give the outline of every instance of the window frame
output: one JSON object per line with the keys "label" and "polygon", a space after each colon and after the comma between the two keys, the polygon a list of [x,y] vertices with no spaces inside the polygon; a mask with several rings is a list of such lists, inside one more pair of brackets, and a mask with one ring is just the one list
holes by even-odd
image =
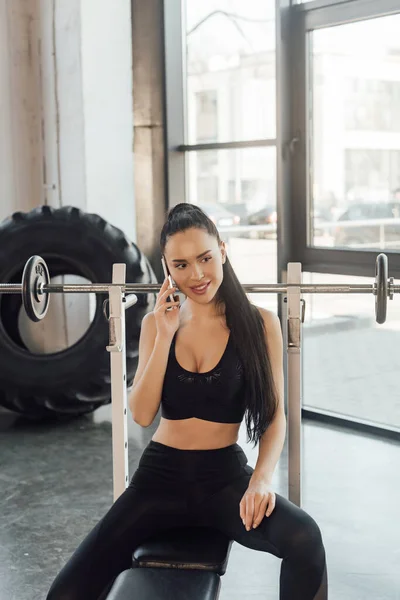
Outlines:
{"label": "window frame", "polygon": [[[340,0],[333,3],[325,0],[316,0],[303,4],[292,5],[292,43],[291,48],[292,66],[291,89],[296,91],[296,102],[292,102],[292,127],[297,141],[295,151],[292,158],[291,175],[293,223],[297,226],[291,232],[293,243],[293,251],[292,260],[300,261],[304,272],[325,273],[373,277],[375,272],[375,262],[380,250],[339,249],[335,248],[315,247],[307,245],[309,226],[309,215],[312,207],[310,193],[311,179],[309,166],[312,149],[312,120],[307,116],[312,114],[312,75],[311,71],[312,41],[309,34],[318,29],[392,15],[400,14],[399,0],[380,0],[378,4],[373,0]],[[390,277],[400,278],[400,251],[382,250],[388,257]]]}

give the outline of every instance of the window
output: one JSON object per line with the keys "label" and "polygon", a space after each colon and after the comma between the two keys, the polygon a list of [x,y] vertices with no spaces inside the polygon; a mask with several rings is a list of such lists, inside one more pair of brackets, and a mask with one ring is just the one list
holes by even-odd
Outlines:
{"label": "window", "polygon": [[[208,199],[202,196],[201,202],[209,201],[217,202],[225,206],[230,210],[234,210],[236,205],[241,205],[241,219],[231,223],[235,227],[240,224],[245,227],[252,215],[268,206],[273,206],[273,210],[276,211],[276,153],[274,148],[247,148],[243,149],[219,150],[205,150],[188,153],[188,201],[194,203],[200,202],[198,181],[218,181],[212,185],[212,198]],[[276,238],[276,230],[274,229],[272,237]],[[243,231],[243,236],[247,237],[248,231]],[[258,237],[264,238],[261,231]],[[206,184],[201,184],[203,191]],[[260,223],[253,223],[259,225],[263,223],[260,218]]]}
{"label": "window", "polygon": [[[338,226],[335,222],[354,204],[387,203],[394,199],[395,190],[400,187],[400,46],[398,32],[400,28],[400,15],[393,15],[343,25],[318,29],[310,33],[312,53],[311,57],[312,105],[312,135],[310,177],[312,228],[310,242],[313,246],[375,248],[383,249],[397,247],[396,240],[400,233],[400,223],[387,227],[378,223],[374,226],[354,223]],[[368,218],[365,207],[359,210],[361,219]],[[348,221],[357,221],[352,215]]]}
{"label": "window", "polygon": [[[396,350],[398,343],[398,333],[400,325],[400,309],[399,305],[389,301],[387,322],[381,326],[376,324],[373,312],[373,302],[369,295],[341,295],[318,294],[308,297],[304,330],[304,355],[303,362],[304,384],[303,404],[308,407],[387,426],[400,427],[400,406],[397,401],[397,379],[400,366],[400,356]],[[303,283],[336,283],[363,284],[370,283],[370,278],[325,274],[304,273]]]}
{"label": "window", "polygon": [[205,91],[196,92],[196,142],[209,142],[216,141],[218,137],[218,126],[217,103],[217,95],[216,91],[210,90]]}
{"label": "window", "polygon": [[196,202],[202,204],[209,202],[218,202],[218,152],[214,150],[198,152],[194,157],[196,158],[196,169],[193,175],[196,181],[195,185],[196,187]]}
{"label": "window", "polygon": [[[347,130],[395,131],[400,132],[400,80],[394,81],[386,81],[370,79],[357,79],[345,79],[345,126]],[[386,61],[391,62],[394,58],[389,56]],[[400,65],[400,56],[396,62]],[[398,73],[396,75],[399,80]]]}
{"label": "window", "polygon": [[[187,108],[188,112],[187,127],[187,142],[192,144],[202,141],[223,141],[271,138],[276,136],[275,97],[275,2],[271,0],[260,1],[256,0],[186,0],[186,58]],[[197,113],[196,127],[193,126],[193,113]]]}
{"label": "window", "polygon": [[380,202],[390,200],[394,192],[400,186],[400,150],[370,149],[345,149],[345,198],[350,201],[359,200]]}

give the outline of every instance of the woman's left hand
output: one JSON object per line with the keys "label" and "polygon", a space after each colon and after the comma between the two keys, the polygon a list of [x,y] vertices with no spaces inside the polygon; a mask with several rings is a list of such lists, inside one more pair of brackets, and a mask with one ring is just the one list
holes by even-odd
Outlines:
{"label": "woman's left hand", "polygon": [[247,532],[252,528],[256,528],[261,522],[265,516],[269,517],[275,508],[276,498],[275,494],[271,489],[271,485],[263,481],[251,480],[248,487],[240,502],[240,515]]}

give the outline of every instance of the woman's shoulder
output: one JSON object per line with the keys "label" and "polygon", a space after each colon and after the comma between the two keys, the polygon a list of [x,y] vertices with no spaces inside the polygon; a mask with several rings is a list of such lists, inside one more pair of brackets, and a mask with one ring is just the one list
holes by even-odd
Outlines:
{"label": "woman's shoulder", "polygon": [[257,309],[261,315],[263,319],[266,329],[274,329],[278,326],[280,330],[280,319],[276,313],[266,308],[255,305],[252,305]]}

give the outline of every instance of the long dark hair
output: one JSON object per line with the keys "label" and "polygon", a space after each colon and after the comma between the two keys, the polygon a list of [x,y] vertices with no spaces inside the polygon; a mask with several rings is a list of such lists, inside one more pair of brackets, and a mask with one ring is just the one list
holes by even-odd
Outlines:
{"label": "long dark hair", "polygon": [[[277,410],[277,394],[265,340],[265,327],[263,319],[257,307],[251,303],[243,289],[227,256],[223,267],[223,280],[215,298],[217,310],[225,308],[226,323],[231,332],[231,337],[243,365],[246,395],[245,402],[246,411],[245,416],[248,440],[256,445],[271,422]],[[197,206],[188,203],[180,203],[169,210],[166,221],[162,229],[160,237],[160,250],[163,255],[168,238],[179,232],[192,228],[201,228],[217,239],[219,246],[221,241],[218,231],[211,219]]]}

